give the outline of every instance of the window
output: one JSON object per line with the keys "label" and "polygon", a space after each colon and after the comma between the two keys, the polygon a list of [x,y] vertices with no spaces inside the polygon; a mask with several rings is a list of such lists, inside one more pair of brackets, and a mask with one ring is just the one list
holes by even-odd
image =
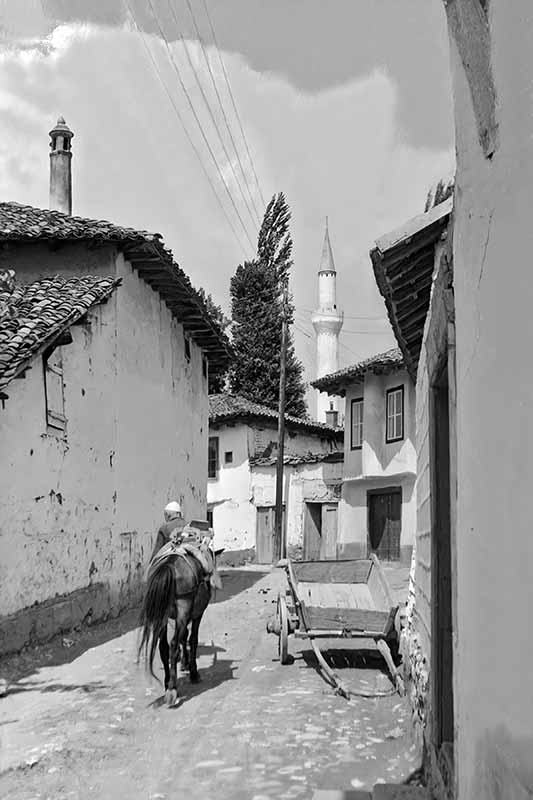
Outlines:
{"label": "window", "polygon": [[233,462],[233,452],[231,451],[226,451],[224,455],[224,463],[227,464],[232,464]]}
{"label": "window", "polygon": [[213,510],[211,509],[212,510],[207,510],[207,521],[209,525],[210,528],[213,528]]}
{"label": "window", "polygon": [[204,378],[207,378],[208,376],[208,362],[206,358],[204,356],[203,361],[203,374]]}
{"label": "window", "polygon": [[219,449],[219,442],[218,437],[209,437],[208,448],[208,478],[216,478],[218,471]]}
{"label": "window", "polygon": [[64,390],[63,371],[62,352],[60,346],[43,356],[43,361],[45,385],[45,399],[47,428],[53,429],[53,432],[66,430],[66,421],[64,405]]}
{"label": "window", "polygon": [[363,398],[353,399],[351,405],[351,449],[361,449],[363,441]]}
{"label": "window", "polygon": [[190,361],[191,357],[191,355],[190,340],[186,337],[184,338],[185,346],[185,355],[187,360]]}
{"label": "window", "polygon": [[399,441],[404,438],[404,387],[400,386],[387,391],[386,396],[386,411],[387,415],[386,426],[386,442],[389,443]]}

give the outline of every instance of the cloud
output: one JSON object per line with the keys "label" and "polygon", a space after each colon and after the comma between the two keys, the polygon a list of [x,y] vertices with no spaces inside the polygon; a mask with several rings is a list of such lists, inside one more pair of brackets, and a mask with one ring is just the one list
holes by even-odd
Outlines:
{"label": "cloud", "polygon": [[[230,230],[138,34],[130,30],[72,24],[56,27],[46,44],[0,55],[0,121],[5,132],[0,153],[0,197],[41,206],[48,205],[48,132],[61,113],[74,131],[73,187],[74,213],[159,231],[195,285],[201,285],[227,307],[229,279],[248,250],[243,231],[239,231],[240,246]],[[384,316],[384,308],[375,285],[367,251],[376,237],[422,210],[427,190],[454,162],[450,150],[412,147],[402,139],[398,118],[399,88],[387,70],[377,69],[357,80],[315,93],[298,91],[285,78],[254,71],[239,54],[223,54],[266,202],[275,191],[284,191],[293,211],[294,265],[292,287],[298,309],[296,343],[311,379],[313,375],[313,345],[309,311],[316,305],[316,272],[321,251],[325,216],[329,216],[331,237],[339,276],[339,303],[346,312],[345,330],[366,332],[342,334],[344,364],[393,345],[387,322],[347,318]],[[177,109],[185,122],[237,232],[241,227],[198,131],[163,42],[151,35],[147,42]],[[256,235],[228,164],[198,90],[181,43],[173,43],[172,52],[252,241]],[[213,91],[198,43],[189,43],[191,56],[215,110]],[[232,126],[250,186],[255,182],[233,117]],[[219,87],[224,90],[217,56],[209,52]],[[229,140],[226,148],[245,187]],[[224,132],[224,121],[217,111],[219,128]],[[229,114],[231,108],[227,94],[223,96]]]}

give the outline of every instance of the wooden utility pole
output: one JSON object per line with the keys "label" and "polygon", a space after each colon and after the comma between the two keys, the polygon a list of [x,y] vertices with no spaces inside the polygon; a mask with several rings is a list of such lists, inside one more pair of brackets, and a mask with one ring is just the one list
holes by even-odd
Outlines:
{"label": "wooden utility pole", "polygon": [[282,320],[280,366],[279,401],[278,424],[278,445],[276,479],[275,533],[274,538],[273,559],[275,564],[281,558],[286,558],[286,545],[283,521],[283,487],[284,465],[284,448],[286,381],[286,360],[288,329],[288,287],[286,282],[283,289],[282,308]]}

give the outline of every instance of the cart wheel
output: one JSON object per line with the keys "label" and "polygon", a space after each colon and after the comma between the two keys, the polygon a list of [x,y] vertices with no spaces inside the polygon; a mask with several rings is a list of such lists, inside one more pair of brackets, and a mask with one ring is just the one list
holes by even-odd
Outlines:
{"label": "cart wheel", "polygon": [[285,597],[281,593],[278,597],[278,614],[280,629],[278,644],[278,651],[280,659],[280,663],[283,665],[291,664],[292,660],[288,651],[288,642],[289,628],[287,607]]}

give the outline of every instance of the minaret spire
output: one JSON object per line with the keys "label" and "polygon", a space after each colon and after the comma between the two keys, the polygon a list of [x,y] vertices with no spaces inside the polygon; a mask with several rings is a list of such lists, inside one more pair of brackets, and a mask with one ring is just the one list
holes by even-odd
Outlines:
{"label": "minaret spire", "polygon": [[[318,273],[319,302],[318,308],[311,319],[316,332],[317,354],[317,361],[316,366],[317,378],[338,370],[339,365],[338,354],[338,346],[339,334],[343,324],[343,313],[337,309],[336,290],[336,269],[329,234],[328,216],[326,216],[325,232],[321,258]],[[317,392],[317,420],[324,423],[326,417],[326,412],[331,410],[331,400],[326,394]],[[333,410],[338,410],[336,399],[333,399]]]}

